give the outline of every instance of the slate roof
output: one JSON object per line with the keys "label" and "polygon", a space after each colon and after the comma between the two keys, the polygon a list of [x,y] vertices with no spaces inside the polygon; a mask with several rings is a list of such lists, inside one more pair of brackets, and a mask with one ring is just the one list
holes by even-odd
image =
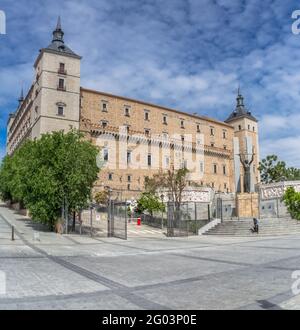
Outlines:
{"label": "slate roof", "polygon": [[242,95],[240,93],[240,89],[238,92],[237,100],[237,104],[236,108],[225,121],[227,123],[229,123],[237,119],[247,118],[253,121],[258,122],[258,120],[252,115],[250,111],[247,110],[244,104],[244,99]]}
{"label": "slate roof", "polygon": [[53,39],[51,43],[48,47],[41,49],[41,52],[46,51],[56,53],[61,55],[61,54],[73,57],[78,58],[80,59],[81,57],[71,50],[64,42],[64,33],[61,26],[61,20],[59,16],[56,28],[53,32]]}

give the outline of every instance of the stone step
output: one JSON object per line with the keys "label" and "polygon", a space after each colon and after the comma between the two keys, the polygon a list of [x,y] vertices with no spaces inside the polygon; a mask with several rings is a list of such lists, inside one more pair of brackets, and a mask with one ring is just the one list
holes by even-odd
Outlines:
{"label": "stone step", "polygon": [[[294,234],[300,234],[300,222],[292,219],[287,218],[283,218],[279,219],[277,218],[275,219],[267,219],[259,220],[259,236],[272,236]],[[257,234],[251,232],[250,230],[253,226],[253,219],[244,219],[242,220],[227,220],[221,223],[207,232],[205,235],[236,236],[252,236]]]}

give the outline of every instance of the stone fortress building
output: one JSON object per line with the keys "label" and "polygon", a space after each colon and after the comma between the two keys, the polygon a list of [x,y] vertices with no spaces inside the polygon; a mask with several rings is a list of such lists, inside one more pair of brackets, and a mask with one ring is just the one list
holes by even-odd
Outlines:
{"label": "stone fortress building", "polygon": [[219,192],[243,192],[244,169],[241,163],[241,154],[246,160],[254,155],[250,170],[251,174],[251,192],[259,181],[258,167],[259,163],[258,122],[246,108],[242,95],[238,92],[236,108],[224,122],[196,114],[191,114],[141,101],[84,88],[80,84],[80,69],[81,57],[68,48],[64,41],[64,33],[59,19],[50,45],[41,50],[34,64],[35,74],[31,88],[24,98],[22,91],[17,110],[9,116],[7,127],[7,152],[10,156],[25,140],[38,138],[45,133],[60,130],[80,129],[89,140],[101,147],[103,166],[94,189],[99,190],[109,187],[115,191],[122,192],[132,195],[143,190],[145,178],[171,167],[186,166],[191,172],[191,181],[195,181],[201,186],[210,187]]}

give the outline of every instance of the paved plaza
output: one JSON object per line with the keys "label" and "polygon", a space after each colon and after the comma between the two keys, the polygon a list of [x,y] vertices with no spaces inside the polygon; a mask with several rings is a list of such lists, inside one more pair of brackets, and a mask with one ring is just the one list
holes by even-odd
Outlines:
{"label": "paved plaza", "polygon": [[[71,235],[63,236],[48,232],[30,222],[2,205],[0,209],[0,271],[6,275],[6,294],[0,295],[0,309],[162,309],[300,309],[300,296],[294,295],[291,289],[293,282],[292,275],[293,271],[300,269],[300,236],[285,236],[273,238],[250,238],[208,237],[168,238],[152,235],[145,237],[134,236],[125,241],[113,238],[94,238]],[[11,224],[16,227],[16,240],[11,242]]]}

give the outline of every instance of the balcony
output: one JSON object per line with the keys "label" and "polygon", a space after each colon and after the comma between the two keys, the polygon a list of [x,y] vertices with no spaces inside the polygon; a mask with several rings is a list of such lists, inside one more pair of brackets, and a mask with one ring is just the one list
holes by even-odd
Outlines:
{"label": "balcony", "polygon": [[60,70],[60,69],[56,72],[59,74],[61,74],[65,76],[67,75],[67,71],[65,70]]}
{"label": "balcony", "polygon": [[67,71],[64,69],[58,69],[58,74],[65,75],[67,75]]}
{"label": "balcony", "polygon": [[64,91],[65,92],[66,91],[66,87],[64,86],[57,86],[57,90],[60,91]]}

